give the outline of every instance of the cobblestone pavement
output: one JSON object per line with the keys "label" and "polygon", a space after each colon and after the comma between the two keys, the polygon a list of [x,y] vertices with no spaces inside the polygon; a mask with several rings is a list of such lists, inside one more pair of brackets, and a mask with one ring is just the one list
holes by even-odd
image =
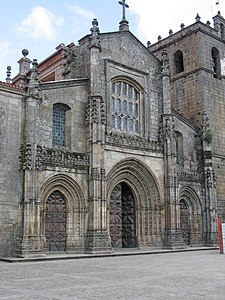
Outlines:
{"label": "cobblestone pavement", "polygon": [[96,299],[100,300],[119,299],[154,299],[167,300],[174,299],[179,300],[184,299],[225,300],[225,255],[221,255],[218,250],[211,250],[209,251],[203,251],[130,256],[100,258],[31,262],[17,263],[9,264],[11,263],[0,262],[0,299],[32,300],[35,299],[47,300],[76,299]]}

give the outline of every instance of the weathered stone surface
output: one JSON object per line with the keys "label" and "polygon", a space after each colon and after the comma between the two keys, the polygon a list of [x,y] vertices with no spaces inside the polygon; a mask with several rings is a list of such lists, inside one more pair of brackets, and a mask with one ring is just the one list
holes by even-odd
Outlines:
{"label": "weathered stone surface", "polygon": [[[217,215],[224,217],[225,192],[224,188],[225,160],[225,140],[223,132],[225,122],[221,116],[225,113],[223,59],[224,38],[208,25],[198,22],[164,39],[159,39],[158,44],[143,46],[128,29],[128,24],[118,32],[100,34],[98,22],[95,18],[92,24],[91,33],[80,40],[78,46],[60,44],[53,55],[39,65],[34,61],[28,77],[23,77],[24,90],[13,85],[0,85],[0,132],[1,136],[0,153],[0,256],[16,255],[25,256],[45,255],[49,251],[62,249],[68,252],[110,252],[112,248],[110,230],[114,231],[114,237],[121,236],[120,246],[159,247],[179,248],[197,245],[214,245],[217,241]],[[217,66],[212,64],[212,57],[218,50],[221,55],[221,69],[215,70]],[[118,185],[122,189],[116,196],[112,195]],[[113,208],[115,212],[110,220],[110,213]],[[120,203],[120,212],[114,201]],[[214,57],[214,64],[220,63]],[[115,233],[119,227],[120,235]],[[130,244],[131,236],[135,242]]]}

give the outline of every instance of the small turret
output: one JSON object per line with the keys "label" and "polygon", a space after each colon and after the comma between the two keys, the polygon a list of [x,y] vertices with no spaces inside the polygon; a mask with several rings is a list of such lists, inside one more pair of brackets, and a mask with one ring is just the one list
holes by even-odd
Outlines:
{"label": "small turret", "polygon": [[214,27],[217,31],[219,35],[219,37],[220,37],[224,39],[225,39],[225,20],[222,16],[219,10],[217,14],[214,18],[213,16],[213,23]]}

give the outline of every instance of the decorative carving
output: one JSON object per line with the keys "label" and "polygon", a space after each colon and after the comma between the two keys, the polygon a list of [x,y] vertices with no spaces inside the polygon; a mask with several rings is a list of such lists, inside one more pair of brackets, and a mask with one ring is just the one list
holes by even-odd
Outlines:
{"label": "decorative carving", "polygon": [[[47,148],[37,145],[36,148],[36,152],[34,156],[35,164],[35,169],[40,170],[44,169],[48,166],[56,167],[73,168],[86,168],[89,164],[88,159],[85,155],[81,153],[69,152],[57,149]],[[32,153],[31,144],[27,144],[21,147],[20,164],[21,169],[32,169]]]}
{"label": "decorative carving", "polygon": [[100,180],[100,169],[98,168],[92,168],[91,171],[91,180]]}
{"label": "decorative carving", "polygon": [[97,101],[96,99],[92,99],[91,114],[91,121],[94,123],[98,123],[99,119],[99,114],[97,105]]}
{"label": "decorative carving", "polygon": [[92,24],[94,26],[90,29],[91,33],[91,38],[90,36],[91,42],[90,48],[94,46],[95,47],[99,48],[101,51],[100,36],[100,31],[98,26],[98,22],[97,19],[93,19]]}
{"label": "decorative carving", "polygon": [[92,97],[90,100],[90,104],[87,104],[86,109],[85,121],[86,125],[89,125],[91,121],[91,123],[97,123],[106,124],[106,119],[105,104],[103,100],[101,98],[100,102],[97,100],[100,100],[96,97]]}
{"label": "decorative carving", "polygon": [[176,138],[175,127],[174,121],[173,117],[167,116],[166,116],[164,120],[164,138]]}
{"label": "decorative carving", "polygon": [[177,172],[178,180],[181,181],[187,181],[196,182],[200,182],[202,175],[195,171],[185,170],[181,170],[183,171],[179,171]]}
{"label": "decorative carving", "polygon": [[38,65],[37,61],[35,58],[32,63],[33,66],[31,70],[31,74],[29,79],[30,79],[28,86],[27,97],[31,97],[36,99],[40,101],[44,100],[43,99],[43,95],[41,91],[39,79]]}
{"label": "decorative carving", "polygon": [[66,46],[63,44],[61,44],[63,50],[62,52],[63,64],[63,68],[62,75],[66,78],[68,79],[75,78],[76,62],[76,57],[75,50],[74,48],[70,48]]}
{"label": "decorative carving", "polygon": [[24,148],[24,144],[22,147],[21,145],[20,152],[21,154],[19,158],[20,164],[20,168],[22,169],[26,169],[31,170],[32,168],[32,153],[31,144],[26,144]]}
{"label": "decorative carving", "polygon": [[213,169],[214,168],[207,168],[206,171],[206,175],[207,187],[210,189],[214,187],[216,188],[216,178],[215,173]]}
{"label": "decorative carving", "polygon": [[106,181],[106,170],[105,169],[101,169],[100,171],[101,175],[101,179],[102,181]]}
{"label": "decorative carving", "polygon": [[162,145],[157,141],[150,141],[150,140],[143,137],[141,137],[137,135],[130,135],[122,133],[114,132],[109,133],[111,134],[107,134],[106,139],[106,143],[116,146],[132,148],[136,149],[149,150],[156,152],[162,152]]}
{"label": "decorative carving", "polygon": [[205,110],[202,115],[203,117],[202,134],[202,140],[208,142],[206,143],[211,143],[212,139],[212,132],[210,126],[209,119],[207,114]]}
{"label": "decorative carving", "polygon": [[85,123],[87,127],[90,123],[90,104],[88,103],[86,107],[85,122]]}
{"label": "decorative carving", "polygon": [[106,115],[105,108],[105,104],[103,100],[101,100],[100,107],[100,120],[102,124],[106,124]]}
{"label": "decorative carving", "polygon": [[169,61],[167,52],[164,50],[162,53],[162,68],[161,72],[162,76],[170,76],[169,65]]}

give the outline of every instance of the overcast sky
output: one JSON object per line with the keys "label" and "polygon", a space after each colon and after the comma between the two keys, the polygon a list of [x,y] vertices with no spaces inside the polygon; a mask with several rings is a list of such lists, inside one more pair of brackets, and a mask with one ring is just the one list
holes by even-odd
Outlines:
{"label": "overcast sky", "polygon": [[[62,42],[66,44],[73,42],[77,43],[80,38],[85,35],[90,33],[92,19],[96,17],[98,19],[101,32],[117,31],[119,22],[121,21],[122,9],[117,0],[28,0],[9,0],[1,4],[0,13],[0,80],[5,81],[6,75],[6,68],[9,64],[12,68],[12,77],[18,73],[18,65],[17,61],[22,57],[21,51],[25,48],[29,50],[29,59],[37,58],[39,63],[54,52],[56,47]],[[171,28],[174,32],[179,31],[181,22],[187,26],[195,22],[195,17],[198,12],[202,22],[212,21],[212,16],[216,15],[219,9],[225,18],[225,0],[219,0],[220,4],[216,6],[217,0],[158,0],[154,1],[150,0],[125,0],[130,6],[126,13],[129,23],[131,31],[146,45],[147,41],[156,42],[159,35],[166,37]]]}

